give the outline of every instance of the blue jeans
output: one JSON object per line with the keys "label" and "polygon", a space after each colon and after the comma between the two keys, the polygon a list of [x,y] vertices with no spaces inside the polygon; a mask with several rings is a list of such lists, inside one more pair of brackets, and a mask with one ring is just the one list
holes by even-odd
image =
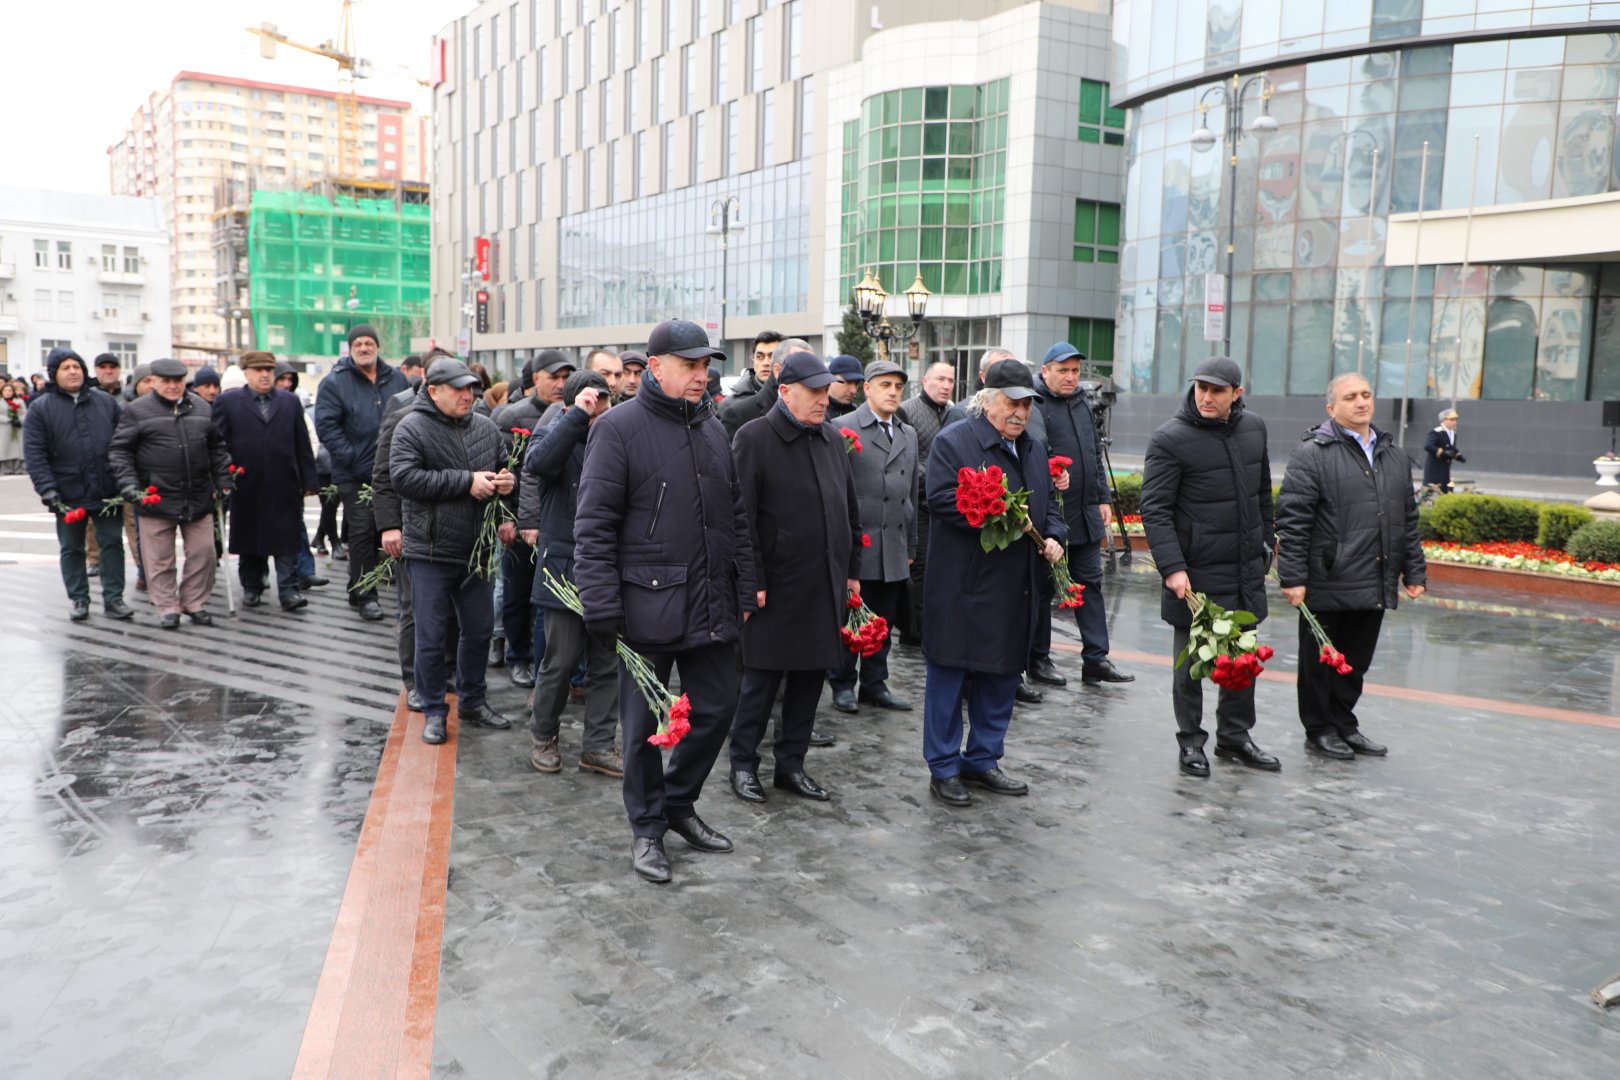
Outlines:
{"label": "blue jeans", "polygon": [[[1102,591],[1102,560],[1099,543],[1093,542],[1070,545],[1068,551],[1072,579],[1084,586],[1083,605],[1074,612],[1076,621],[1082,640],[1082,660],[1084,664],[1096,664],[1108,659],[1109,640],[1105,608]],[[1048,622],[1046,651],[1050,652],[1050,630]]]}
{"label": "blue jeans", "polygon": [[[924,699],[923,748],[932,778],[943,779],[968,771],[980,772],[995,768],[1003,754],[1004,740],[1010,721],[1020,674],[987,673],[929,663],[927,667]],[[969,722],[966,751],[962,749],[963,727],[962,708],[965,696]]]}
{"label": "blue jeans", "polygon": [[315,576],[316,569],[306,522],[302,526],[302,543],[297,554],[297,576],[299,581],[306,578]]}
{"label": "blue jeans", "polygon": [[486,694],[487,652],[493,629],[492,583],[470,572],[463,562],[439,563],[407,558],[405,565],[410,580],[415,626],[414,679],[426,716],[447,717],[445,667],[449,614],[453,610],[460,628],[456,664],[456,691],[460,710],[483,706]]}
{"label": "blue jeans", "polygon": [[260,554],[238,554],[239,580],[245,593],[259,593],[263,591],[265,577],[272,557],[275,564],[278,599],[285,603],[299,585],[298,557],[294,554],[268,556]]}
{"label": "blue jeans", "polygon": [[108,516],[92,513],[86,520],[70,524],[66,523],[60,514],[54,515],[59,547],[60,571],[70,600],[90,602],[90,590],[86,562],[86,530],[93,525],[100,550],[101,581],[104,604],[123,599],[125,584],[125,564],[122,538],[123,514]]}

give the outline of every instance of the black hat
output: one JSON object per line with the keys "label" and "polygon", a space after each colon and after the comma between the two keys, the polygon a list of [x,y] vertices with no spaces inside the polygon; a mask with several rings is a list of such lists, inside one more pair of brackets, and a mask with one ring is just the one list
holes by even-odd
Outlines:
{"label": "black hat", "polygon": [[433,361],[426,371],[425,384],[431,386],[446,385],[456,388],[468,387],[480,383],[478,376],[471,371],[467,365],[458,360],[446,358],[441,358]]}
{"label": "black hat", "polygon": [[606,395],[611,393],[605,378],[600,372],[588,369],[574,372],[565,380],[562,392],[562,401],[565,406],[572,406],[580,393],[587,389],[595,389]]}
{"label": "black hat", "polygon": [[219,386],[221,382],[219,372],[211,366],[205,365],[200,367],[193,373],[191,383],[194,388],[199,386],[210,385]]}
{"label": "black hat", "polygon": [[521,391],[528,391],[533,387],[534,360],[532,357],[524,362],[520,370],[519,383]]}
{"label": "black hat", "polygon": [[641,352],[633,350],[628,350],[618,354],[622,364],[626,366],[633,364],[637,365],[644,369],[647,367],[647,359],[645,354]]}
{"label": "black hat", "polygon": [[831,359],[828,363],[828,370],[844,382],[860,382],[865,380],[866,376],[857,358],[849,354],[841,354]]}
{"label": "black hat", "polygon": [[711,358],[724,359],[726,353],[710,344],[707,331],[696,323],[682,319],[669,319],[655,326],[649,336],[646,352],[648,356],[661,355],[674,355],[689,359]]}
{"label": "black hat", "polygon": [[867,365],[864,375],[866,381],[870,381],[879,377],[887,375],[898,375],[904,383],[909,380],[904,368],[894,362],[880,359]]}
{"label": "black hat", "polygon": [[369,324],[362,323],[355,326],[350,329],[347,336],[347,342],[352,347],[357,338],[368,337],[380,346],[380,337],[374,327]]}
{"label": "black hat", "polygon": [[533,358],[532,362],[534,371],[543,371],[549,374],[554,374],[563,369],[574,370],[578,367],[576,363],[559,350],[553,349],[547,349],[542,351]]}
{"label": "black hat", "polygon": [[1221,387],[1240,387],[1242,383],[1242,372],[1240,366],[1231,358],[1224,356],[1212,356],[1201,361],[1193,373],[1191,380]]}
{"label": "black hat", "polygon": [[799,384],[811,389],[819,389],[825,387],[838,380],[838,376],[832,373],[824,362],[812,352],[796,352],[789,355],[784,361],[776,377],[779,385]]}
{"label": "black hat", "polygon": [[984,384],[986,388],[999,390],[1009,398],[1016,401],[1028,398],[1039,399],[1040,395],[1034,388],[1033,378],[1028,367],[1016,358],[993,363],[984,373]]}
{"label": "black hat", "polygon": [[150,374],[158,378],[175,378],[184,379],[189,375],[189,370],[185,364],[177,359],[163,358],[152,362],[149,369]]}
{"label": "black hat", "polygon": [[[104,365],[108,365],[121,368],[121,362],[118,356],[109,352],[105,352],[97,355],[94,362],[94,367],[99,367]],[[73,350],[60,350],[67,353],[72,353]],[[76,353],[73,353],[73,358],[78,358]],[[81,358],[80,362],[83,363]]]}

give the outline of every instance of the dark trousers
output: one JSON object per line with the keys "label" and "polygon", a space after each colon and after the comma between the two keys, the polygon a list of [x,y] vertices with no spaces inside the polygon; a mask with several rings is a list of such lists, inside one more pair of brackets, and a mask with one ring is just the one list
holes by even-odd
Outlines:
{"label": "dark trousers", "polygon": [[396,617],[397,652],[404,686],[407,690],[415,688],[415,619],[410,575],[402,560],[396,562],[395,584],[398,610]]}
{"label": "dark trousers", "polygon": [[377,599],[376,590],[363,593],[354,590],[355,584],[379,563],[378,535],[372,505],[358,501],[361,483],[353,482],[338,485],[347,526],[349,554],[348,567],[349,601],[353,606]]}
{"label": "dark trousers", "polygon": [[533,665],[533,659],[540,651],[535,648],[532,629],[536,614],[531,603],[535,574],[534,549],[519,538],[503,552],[501,573],[504,580],[501,621],[506,641],[506,659],[509,664],[519,662]]}
{"label": "dark trousers", "polygon": [[70,524],[65,522],[61,514],[54,515],[59,547],[60,572],[70,601],[90,602],[90,593],[86,549],[87,533],[92,531],[100,550],[101,586],[104,604],[123,599],[125,584],[125,565],[122,538],[123,519],[121,515],[106,516],[92,512],[85,520]]}
{"label": "dark trousers", "polygon": [[[1190,662],[1174,668],[1172,674],[1173,709],[1178,726],[1177,743],[1183,748],[1204,746],[1208,734],[1202,729],[1202,680],[1194,680],[1189,676]],[[1255,723],[1255,690],[1252,684],[1248,689],[1239,691],[1218,689],[1217,714],[1217,745],[1238,746],[1246,742]],[[1189,628],[1174,628],[1172,653],[1178,657],[1187,646],[1190,636]]]}
{"label": "dark trousers", "polygon": [[[241,585],[245,593],[259,593],[263,591],[265,578],[272,556],[246,553],[238,555],[238,574]],[[273,555],[276,571],[278,599],[285,602],[298,587],[300,579],[297,554]]]}
{"label": "dark trousers", "polygon": [[301,520],[302,530],[302,543],[297,554],[297,573],[300,581],[305,578],[315,576],[316,569],[312,553],[307,523]]}
{"label": "dark trousers", "polygon": [[453,609],[460,631],[456,654],[456,690],[459,708],[465,710],[485,703],[487,650],[493,627],[492,585],[460,563],[438,563],[409,558],[404,564],[409,575],[415,621],[414,679],[426,716],[447,716],[445,662]]}
{"label": "dark trousers", "polygon": [[[890,640],[885,640],[882,649],[871,657],[862,657],[846,650],[840,665],[827,673],[827,682],[836,690],[850,690],[855,688],[857,681],[857,664],[859,664],[859,683],[862,690],[875,691],[885,686],[888,676],[887,658],[890,650]],[[906,611],[907,578],[892,582],[862,580],[860,584],[862,599],[868,608],[888,621],[892,632]]]}
{"label": "dark trousers", "polygon": [[[942,779],[958,775],[963,771],[985,771],[996,767],[1003,754],[1005,734],[1009,726],[1020,674],[987,673],[929,663],[927,667],[924,701],[923,748],[932,778]],[[965,698],[968,712],[967,746],[964,752],[962,706]]]}
{"label": "dark trousers", "polygon": [[666,685],[672,670],[679,669],[682,690],[689,696],[691,729],[672,751],[666,768],[659,748],[646,741],[657,730],[657,719],[648,707],[627,670],[620,665],[619,690],[623,735],[624,773],[624,800],[633,835],[640,837],[662,838],[669,819],[691,816],[703,784],[712,769],[727,734],[738,688],[734,643],[726,642],[675,652],[648,651],[641,653]]}
{"label": "dark trousers", "polygon": [[[341,541],[338,523],[338,513],[341,502],[340,496],[327,496],[320,499],[321,514],[314,540],[316,547],[326,546],[328,541],[334,549]],[[329,478],[321,478],[323,487],[329,483]]]}
{"label": "dark trousers", "polygon": [[902,640],[920,643],[922,636],[924,612],[924,592],[930,522],[930,515],[925,507],[919,506],[917,513],[918,542],[916,555],[909,569],[908,611]]}
{"label": "dark trousers", "polygon": [[1341,675],[1317,659],[1320,649],[1304,617],[1299,618],[1300,650],[1298,685],[1299,716],[1308,736],[1336,732],[1343,737],[1359,731],[1354,709],[1363,691],[1364,676],[1373,659],[1384,613],[1382,609],[1366,611],[1333,611],[1315,613],[1323,629],[1354,670],[1350,675]]}
{"label": "dark trousers", "polygon": [[730,738],[730,761],[733,770],[757,772],[760,764],[758,749],[769,723],[778,690],[783,689],[782,721],[774,747],[775,768],[778,776],[802,772],[825,677],[821,670],[773,671],[744,667]]}
{"label": "dark trousers", "polygon": [[619,698],[618,667],[614,636],[588,633],[584,621],[573,612],[560,609],[541,609],[545,622],[545,652],[539,668],[531,716],[531,732],[535,738],[554,738],[559,734],[561,714],[569,699],[570,680],[583,655],[587,668],[583,753],[612,750],[619,723]]}
{"label": "dark trousers", "polygon": [[[1107,659],[1109,651],[1109,640],[1102,586],[1102,559],[1100,545],[1094,542],[1069,545],[1069,565],[1073,580],[1084,586],[1082,607],[1075,609],[1075,617],[1082,640],[1082,660],[1084,664],[1095,664]],[[1050,638],[1048,629],[1048,651],[1050,647]]]}

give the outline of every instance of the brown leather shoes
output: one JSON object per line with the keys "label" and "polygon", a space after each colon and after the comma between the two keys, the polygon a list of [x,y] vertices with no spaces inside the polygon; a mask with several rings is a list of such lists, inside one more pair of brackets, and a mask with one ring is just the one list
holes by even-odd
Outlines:
{"label": "brown leather shoes", "polygon": [[538,771],[545,773],[558,773],[561,769],[561,760],[557,736],[542,739],[536,738],[531,734],[531,765]]}
{"label": "brown leather shoes", "polygon": [[[577,767],[583,772],[593,772],[616,778],[623,778],[623,759],[619,748],[611,748],[607,750],[582,753]],[[555,751],[556,740],[550,740]]]}

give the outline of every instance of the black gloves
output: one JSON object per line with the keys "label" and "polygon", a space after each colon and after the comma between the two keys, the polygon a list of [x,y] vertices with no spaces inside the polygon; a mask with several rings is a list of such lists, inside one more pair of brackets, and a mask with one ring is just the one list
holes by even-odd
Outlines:
{"label": "black gloves", "polygon": [[59,492],[52,490],[45,493],[41,496],[41,500],[46,509],[54,512],[60,500]]}
{"label": "black gloves", "polygon": [[1466,463],[1466,457],[1453,449],[1452,455],[1453,459],[1458,462]]}
{"label": "black gloves", "polygon": [[589,634],[595,636],[609,636],[615,638],[622,636],[624,628],[624,621],[622,617],[613,617],[599,620],[586,621],[586,629]]}
{"label": "black gloves", "polygon": [[120,492],[120,497],[129,502],[138,504],[144,493],[138,488],[132,486],[124,489]]}

